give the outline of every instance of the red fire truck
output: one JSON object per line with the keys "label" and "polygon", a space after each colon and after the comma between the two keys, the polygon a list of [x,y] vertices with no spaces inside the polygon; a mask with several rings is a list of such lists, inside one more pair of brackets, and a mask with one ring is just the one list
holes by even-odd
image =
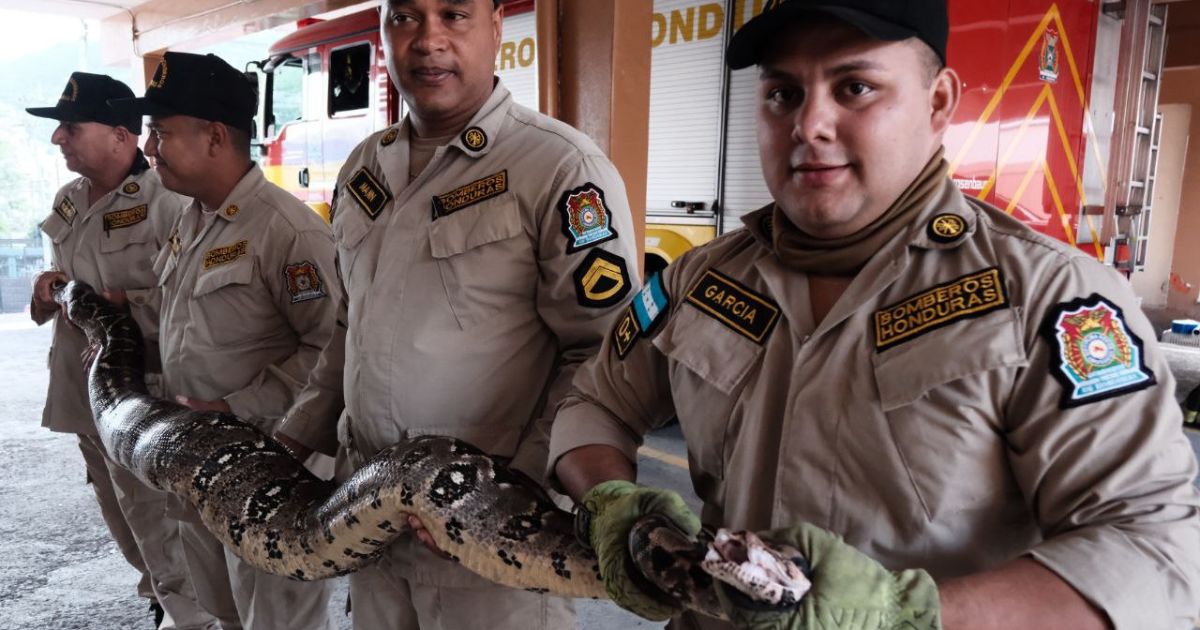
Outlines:
{"label": "red fire truck", "polygon": [[[1011,0],[1005,3],[949,0],[951,24],[948,58],[963,79],[964,97],[945,142],[953,176],[960,188],[1013,214],[1029,225],[1131,273],[1145,263],[1158,137],[1156,111],[1168,6],[1145,0]],[[648,182],[645,203],[647,272],[661,268],[687,249],[740,225],[740,215],[770,202],[759,165],[754,133],[755,69],[728,72],[721,59],[729,35],[762,10],[763,0],[655,0],[651,36],[652,48]],[[396,122],[404,113],[403,103],[388,80],[375,9],[331,20],[308,21],[272,47],[263,65],[262,162],[268,176],[325,214],[338,168],[353,146],[371,132]],[[521,104],[538,107],[534,0],[507,1],[503,42],[495,70]]]}

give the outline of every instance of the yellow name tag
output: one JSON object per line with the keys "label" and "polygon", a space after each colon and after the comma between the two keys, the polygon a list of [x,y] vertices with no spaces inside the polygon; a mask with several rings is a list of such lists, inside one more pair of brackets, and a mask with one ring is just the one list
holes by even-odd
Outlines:
{"label": "yellow name tag", "polygon": [[876,350],[883,350],[913,339],[933,330],[960,320],[977,317],[1008,306],[1002,274],[998,268],[991,268],[936,286],[902,301],[874,312]]}
{"label": "yellow name tag", "polygon": [[501,195],[508,190],[507,181],[507,169],[498,173],[483,178],[444,194],[435,197],[435,210],[438,216],[444,216],[485,200]]}
{"label": "yellow name tag", "polygon": [[248,253],[248,240],[242,240],[232,245],[216,248],[208,251],[205,256],[204,265],[204,269],[207,269],[232,262],[244,256]]}
{"label": "yellow name tag", "polygon": [[124,228],[137,224],[145,220],[148,214],[148,206],[144,204],[136,207],[118,211],[110,212],[103,215],[104,227],[106,231]]}

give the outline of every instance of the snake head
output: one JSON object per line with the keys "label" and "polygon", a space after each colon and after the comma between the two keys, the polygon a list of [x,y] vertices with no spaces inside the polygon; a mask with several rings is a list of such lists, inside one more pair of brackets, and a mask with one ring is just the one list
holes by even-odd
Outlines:
{"label": "snake head", "polygon": [[51,295],[55,302],[66,307],[66,313],[69,320],[73,323],[77,323],[83,308],[92,305],[96,299],[101,299],[90,285],[81,281],[74,280],[69,282],[55,281],[51,286]]}
{"label": "snake head", "polygon": [[793,606],[811,589],[811,583],[806,573],[807,563],[798,550],[787,546],[775,547],[770,546],[750,531],[734,532],[720,528],[715,536],[701,565],[708,574],[743,593],[756,603],[771,606],[788,607]]}

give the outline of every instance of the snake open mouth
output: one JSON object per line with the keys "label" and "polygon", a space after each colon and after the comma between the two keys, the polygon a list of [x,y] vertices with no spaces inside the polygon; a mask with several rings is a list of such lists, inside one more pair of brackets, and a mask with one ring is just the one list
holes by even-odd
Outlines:
{"label": "snake open mouth", "polygon": [[735,588],[756,603],[782,607],[794,606],[810,589],[811,583],[804,571],[808,564],[797,550],[782,546],[770,546],[751,531],[733,532],[720,528],[710,544],[707,554],[701,564],[702,569],[718,580]]}

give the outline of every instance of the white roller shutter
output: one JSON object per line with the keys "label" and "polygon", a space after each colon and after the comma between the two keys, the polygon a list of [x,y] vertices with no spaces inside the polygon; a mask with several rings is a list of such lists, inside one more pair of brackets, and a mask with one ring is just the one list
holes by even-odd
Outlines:
{"label": "white roller shutter", "polygon": [[538,78],[536,39],[536,12],[531,11],[507,17],[503,21],[503,36],[495,67],[497,75],[512,94],[516,102],[537,111],[539,107]]}
{"label": "white roller shutter", "polygon": [[740,218],[745,214],[773,201],[763,179],[757,144],[755,111],[757,106],[758,68],[751,67],[731,73],[726,143],[726,154],[723,204],[724,208],[721,231],[726,232],[743,227]]}
{"label": "white roller shutter", "polygon": [[711,213],[717,190],[723,60],[724,0],[704,2],[693,0],[655,0],[652,30],[652,54],[649,123],[649,143],[647,185],[647,214],[686,214],[686,210],[670,207],[673,201],[704,203],[704,213]]}

